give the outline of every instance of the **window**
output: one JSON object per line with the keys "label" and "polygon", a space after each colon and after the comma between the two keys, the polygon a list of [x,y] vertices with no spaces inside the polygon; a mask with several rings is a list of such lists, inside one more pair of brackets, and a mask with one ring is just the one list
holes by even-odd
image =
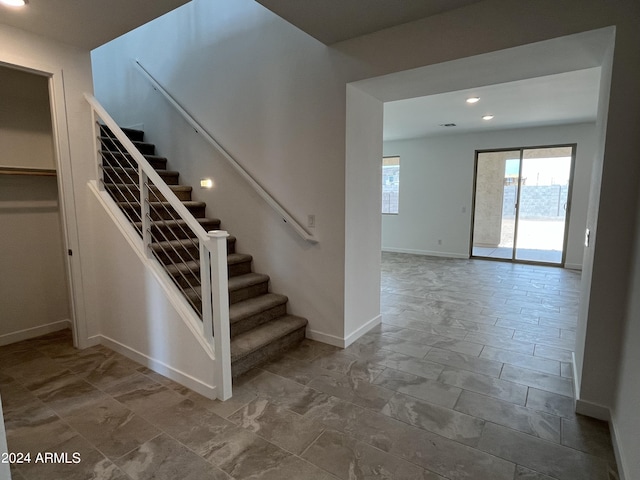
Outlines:
{"label": "window", "polygon": [[396,156],[391,157],[384,157],[382,164],[382,214],[398,214],[399,210],[399,165],[400,157]]}

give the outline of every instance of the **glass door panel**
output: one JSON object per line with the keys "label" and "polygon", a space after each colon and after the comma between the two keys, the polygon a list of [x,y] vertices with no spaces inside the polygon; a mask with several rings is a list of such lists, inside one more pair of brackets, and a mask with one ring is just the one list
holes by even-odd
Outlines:
{"label": "glass door panel", "polygon": [[566,219],[573,152],[573,146],[562,147],[523,149],[519,198],[518,218],[516,230],[515,259],[529,261],[561,264],[563,260],[563,253],[565,241]]}
{"label": "glass door panel", "polygon": [[518,195],[518,182],[520,170],[520,150],[507,151],[481,152],[477,153],[472,251],[472,256],[479,257],[503,259],[513,259],[516,230],[516,206]]}

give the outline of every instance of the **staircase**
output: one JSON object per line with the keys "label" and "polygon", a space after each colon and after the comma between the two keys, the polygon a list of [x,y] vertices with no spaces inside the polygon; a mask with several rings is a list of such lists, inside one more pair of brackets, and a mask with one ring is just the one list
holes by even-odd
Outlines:
{"label": "staircase", "polygon": [[[230,235],[227,240],[228,278],[232,376],[237,377],[251,368],[275,357],[304,339],[307,319],[287,314],[287,296],[269,292],[269,276],[252,271],[252,255],[236,252],[236,238]],[[149,212],[151,220],[151,239],[150,250],[196,312],[202,318],[202,294],[200,286],[199,242],[156,188],[149,186]],[[142,235],[139,176],[136,164],[109,130],[104,125],[101,129],[101,150],[104,187],[136,229]],[[179,172],[167,170],[167,158],[155,155],[155,145],[144,142],[144,131],[123,128],[125,133],[178,198],[206,231],[220,229],[220,220],[206,217],[206,203],[192,200],[192,186],[179,185]]]}

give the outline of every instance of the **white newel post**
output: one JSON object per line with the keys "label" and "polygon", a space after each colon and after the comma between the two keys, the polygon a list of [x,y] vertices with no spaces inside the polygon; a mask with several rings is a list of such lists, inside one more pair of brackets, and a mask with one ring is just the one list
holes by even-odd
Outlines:
{"label": "white newel post", "polygon": [[228,287],[227,252],[227,241],[228,233],[224,231],[212,231],[207,233],[211,241],[211,278],[213,333],[216,362],[216,373],[217,395],[219,400],[226,400],[230,398],[232,393],[232,382],[231,365]]}
{"label": "white newel post", "polygon": [[138,167],[139,175],[140,205],[142,236],[145,254],[148,258],[152,258],[151,245],[151,228],[149,198],[148,178],[141,165]]}

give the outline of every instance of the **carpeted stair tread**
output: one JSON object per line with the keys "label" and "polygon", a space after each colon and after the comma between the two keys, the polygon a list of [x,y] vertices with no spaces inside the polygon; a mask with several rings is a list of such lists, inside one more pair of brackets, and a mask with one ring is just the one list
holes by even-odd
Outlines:
{"label": "carpeted stair tread", "polygon": [[228,265],[233,265],[245,262],[250,261],[254,258],[252,256],[248,254],[238,253],[234,253],[232,254],[228,254],[227,257],[227,261]]}
{"label": "carpeted stair tread", "polygon": [[[139,185],[138,173],[138,169],[118,167],[105,164],[103,165],[103,169],[108,177],[119,182],[124,182],[127,184],[132,184]],[[178,183],[179,173],[178,171],[166,170],[156,170],[156,173],[169,185],[175,185]],[[107,181],[105,178],[105,184],[114,183]]]}
{"label": "carpeted stair tread", "polygon": [[[183,228],[186,230],[190,229],[187,225],[186,221],[182,220],[155,220],[151,222],[151,225],[155,227],[178,228]],[[219,219],[213,218],[198,218],[194,219],[207,231],[210,231],[211,227],[216,227],[212,229],[218,228],[221,222]],[[141,227],[143,223],[139,222],[135,222],[136,226]]]}
{"label": "carpeted stair tread", "polygon": [[[184,185],[167,185],[172,191],[177,192],[192,192],[192,187]],[[128,188],[131,184],[113,183],[106,183],[106,187],[113,190],[124,190]],[[150,187],[155,191],[159,191],[158,187],[154,186]]]}
{"label": "carpeted stair tread", "polygon": [[274,307],[288,303],[288,298],[284,295],[269,293],[264,295],[263,295],[230,305],[229,312],[230,322],[231,324],[236,323],[259,313]]}
{"label": "carpeted stair tread", "polygon": [[[104,137],[100,137],[101,143],[106,149],[108,151],[124,151],[120,141],[116,138]],[[144,155],[155,155],[155,144],[136,140],[132,140],[133,145]],[[114,146],[115,150],[111,150],[110,146]]]}
{"label": "carpeted stair tread", "polygon": [[292,315],[286,315],[259,326],[247,332],[242,333],[231,340],[231,359],[232,363],[241,359],[285,336],[297,330],[305,327],[308,323],[306,319]]}
{"label": "carpeted stair tread", "polygon": [[[173,208],[169,202],[149,202],[149,204],[152,209],[161,210],[167,209],[172,210]],[[190,201],[183,201],[181,202],[187,209],[194,208],[206,208],[206,202]],[[116,202],[120,208],[131,208],[129,203],[125,202]]]}
{"label": "carpeted stair tread", "polygon": [[[144,131],[134,128],[125,127],[121,127],[121,129],[130,140],[135,141],[143,141],[144,137]],[[103,134],[106,132],[108,136],[113,137],[114,136],[110,128],[105,125],[101,125],[100,127]]]}
{"label": "carpeted stair tread", "polygon": [[167,241],[152,242],[150,245],[151,249],[155,251],[170,251],[175,248],[176,249],[191,248],[198,249],[198,238],[185,238],[187,239],[165,240]]}
{"label": "carpeted stair tread", "polygon": [[[122,152],[116,152],[109,150],[102,150],[100,152],[105,160],[110,164],[112,160],[116,160],[120,162],[124,161],[131,162],[133,161],[133,157],[131,154]],[[157,169],[164,170],[167,165],[167,157],[163,157],[159,155],[143,155],[146,161],[150,163],[152,167]]]}
{"label": "carpeted stair tread", "polygon": [[230,278],[229,277],[228,284],[228,288],[230,292],[231,292],[269,281],[269,276],[264,274],[256,273],[250,273]]}
{"label": "carpeted stair tread", "polygon": [[[185,261],[170,265],[165,266],[168,273],[173,276],[191,271],[194,272],[200,272],[200,261]],[[252,256],[247,254],[239,254],[233,253],[227,255],[227,264],[232,265],[252,260]]]}
{"label": "carpeted stair tread", "polygon": [[[137,175],[138,171],[138,170],[133,168],[107,165],[102,166],[106,169],[113,170],[120,170]],[[179,171],[169,170],[165,170],[161,169],[161,170],[156,172],[158,173],[162,172],[164,174],[175,175],[179,175]]]}

